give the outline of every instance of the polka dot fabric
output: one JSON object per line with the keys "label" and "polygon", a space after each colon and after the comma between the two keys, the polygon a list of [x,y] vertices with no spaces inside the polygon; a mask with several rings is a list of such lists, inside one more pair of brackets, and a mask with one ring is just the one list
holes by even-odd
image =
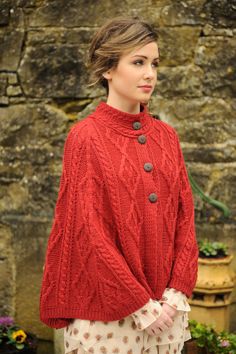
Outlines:
{"label": "polka dot fabric", "polygon": [[125,354],[139,354],[143,353],[156,354],[180,354],[185,341],[191,338],[188,328],[188,313],[190,309],[185,295],[174,289],[167,288],[164,293],[161,301],[165,302],[174,307],[178,310],[173,326],[168,330],[157,336],[149,336],[145,329],[159,317],[161,313],[161,306],[159,302],[151,299],[142,308],[128,316],[118,321],[112,321],[108,322],[84,320],[76,319],[64,328],[64,336],[65,354],[81,354],[90,353],[97,354],[101,353],[110,354],[116,353]]}

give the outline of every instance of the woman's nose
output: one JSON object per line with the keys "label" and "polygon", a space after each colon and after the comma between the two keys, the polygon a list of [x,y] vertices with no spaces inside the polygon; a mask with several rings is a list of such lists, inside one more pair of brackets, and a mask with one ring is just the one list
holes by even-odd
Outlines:
{"label": "woman's nose", "polygon": [[153,67],[150,66],[146,68],[145,74],[145,78],[154,78],[155,76],[155,72]]}

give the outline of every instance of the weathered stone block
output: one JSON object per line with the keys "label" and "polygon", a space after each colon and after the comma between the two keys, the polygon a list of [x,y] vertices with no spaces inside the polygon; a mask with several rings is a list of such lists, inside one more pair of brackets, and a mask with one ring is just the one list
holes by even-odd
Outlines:
{"label": "weathered stone block", "polygon": [[[46,0],[32,15],[29,20],[30,27],[42,27],[46,26],[61,27],[76,27],[91,26],[91,18],[93,26],[100,26],[104,21],[106,19],[114,17],[120,14],[129,13],[132,5],[123,0],[117,3],[109,0],[96,2],[92,0],[70,0],[69,2],[65,0],[57,1]],[[136,0],[135,5],[138,9],[140,6]],[[142,4],[146,11],[147,6],[147,5]],[[101,14],[101,16],[97,16],[94,14]]]}
{"label": "weathered stone block", "polygon": [[16,3],[18,7],[23,8],[33,8],[37,6],[38,5],[39,7],[40,2],[37,0],[16,0]]}
{"label": "weathered stone block", "polygon": [[3,28],[5,29],[0,29],[0,54],[1,52],[0,59],[0,70],[6,71],[7,70],[12,71],[16,71],[20,60],[20,56],[21,52],[24,33],[23,29],[8,29]]}
{"label": "weathered stone block", "polygon": [[201,37],[198,44],[196,51],[195,63],[201,67],[204,71],[203,84],[203,90],[204,94],[211,96],[222,97],[235,97],[236,89],[235,55],[236,39],[222,36],[216,37]]}
{"label": "weathered stone block", "polygon": [[[68,119],[64,112],[50,105],[36,104],[31,104],[29,105],[18,105],[0,109],[0,130],[2,133],[0,137],[0,142],[2,146],[18,149],[21,147],[35,147],[39,144],[46,147],[50,145],[55,146],[59,143],[62,144],[66,133],[67,127]],[[19,150],[21,154],[25,150]]]}
{"label": "weathered stone block", "polygon": [[[196,143],[199,148],[199,144],[204,148],[203,144],[207,144],[206,149],[220,150],[225,151],[225,159],[227,160],[233,158],[233,156],[230,157],[230,153],[224,150],[228,146],[230,151],[234,150],[234,140],[236,136],[235,113],[235,101],[232,99],[228,100],[224,100],[220,98],[203,97],[195,98],[175,98],[174,100],[170,98],[164,98],[158,95],[153,97],[151,108],[153,113],[159,114],[160,118],[174,127],[179,134],[181,142]],[[202,156],[204,162],[207,156]],[[201,150],[200,148],[198,156],[200,156]]]}
{"label": "weathered stone block", "polygon": [[0,201],[0,213],[8,212],[11,211],[11,212],[19,210],[23,211],[25,210],[25,206],[28,200],[28,192],[27,187],[22,185],[21,183],[17,183],[13,182],[7,186],[2,186],[2,192],[3,196]]}
{"label": "weathered stone block", "polygon": [[10,7],[7,1],[3,0],[2,1],[0,5],[0,26],[4,26],[9,24],[10,18]]}
{"label": "weathered stone block", "polygon": [[[223,123],[221,117],[217,119],[213,120],[209,120],[199,121],[192,122],[191,126],[186,126],[186,124],[178,124],[178,132],[181,137],[187,137],[189,141],[198,144],[210,144],[214,145],[219,144],[223,144],[230,139],[235,132],[236,127],[235,126],[235,119],[233,118],[227,117],[223,120],[227,121],[227,124]],[[214,128],[212,127],[214,124]]]}
{"label": "weathered stone block", "polygon": [[24,23],[24,13],[22,8],[16,6],[15,2],[13,0],[10,10],[10,25],[12,29],[20,28],[24,29],[25,24]]}
{"label": "weathered stone block", "polygon": [[206,20],[206,14],[201,10],[206,0],[197,0],[190,3],[186,1],[176,2],[178,1],[171,2],[162,8],[161,17],[162,25],[167,26],[191,25],[196,25],[203,24]]}
{"label": "weathered stone block", "polygon": [[8,82],[10,85],[14,85],[18,83],[18,81],[17,74],[15,73],[8,73],[7,78],[8,76]]}
{"label": "weathered stone block", "polygon": [[9,99],[10,104],[13,104],[14,105],[26,102],[26,98],[22,96],[10,96]]}
{"label": "weathered stone block", "polygon": [[[197,121],[209,120],[211,119],[213,123],[220,117],[223,124],[225,117],[233,118],[235,114],[236,108],[236,103],[234,99],[230,99],[226,100],[219,98],[205,97],[191,98],[185,99],[187,98],[176,97],[174,100],[172,99],[165,98],[159,95],[154,95],[152,99],[151,109],[155,114],[155,112],[160,115],[160,118],[165,120],[174,126],[178,126],[179,122],[183,122],[187,125],[190,120],[192,124],[192,122]],[[158,90],[158,83],[157,88]]]}
{"label": "weathered stone block", "polygon": [[46,105],[35,105],[18,105],[0,109],[0,130],[2,133],[0,137],[0,143],[2,147],[1,155],[2,161],[5,166],[10,166],[8,170],[2,166],[0,169],[0,180],[5,183],[2,190],[3,195],[0,206],[2,211],[10,213],[17,210],[21,213],[39,213],[40,211],[51,214],[54,207],[58,189],[61,172],[61,168],[64,142],[71,123],[63,112],[56,108]]}
{"label": "weathered stone block", "polygon": [[202,84],[203,74],[202,70],[198,67],[193,65],[178,66],[174,68],[166,67],[160,67],[157,75],[158,79],[158,85],[154,91],[159,93],[165,97],[177,97],[175,96],[195,97],[202,96]]}
{"label": "weathered stone block", "polygon": [[197,0],[193,1],[185,1],[177,2],[179,1],[174,1],[169,4],[167,3],[163,8],[161,15],[161,20],[165,26],[193,25],[208,23],[212,24],[219,27],[235,27],[235,20],[236,16],[235,5],[234,1],[222,0],[212,0],[208,1],[202,0]]}
{"label": "weathered stone block", "polygon": [[71,29],[64,28],[60,29],[56,28],[48,28],[46,29],[42,28],[37,29],[28,31],[28,43],[27,41],[29,47],[39,46],[44,44],[55,44],[59,45],[63,44],[72,45],[79,45],[79,48],[86,48],[90,42],[95,31],[94,29],[90,28],[69,28]]}
{"label": "weathered stone block", "polygon": [[14,260],[12,249],[12,233],[10,228],[6,225],[1,224],[0,227],[0,311],[1,315],[6,315],[6,316],[14,314],[14,308],[13,304],[14,298],[13,299],[15,286],[14,283],[14,269],[13,258]]}
{"label": "weathered stone block", "polygon": [[88,95],[89,89],[87,88],[88,76],[84,61],[84,50],[82,50],[76,45],[40,45],[27,48],[23,59],[20,64],[19,73],[22,86],[24,91],[27,96],[40,97],[76,97]]}
{"label": "weathered stone block", "polygon": [[236,27],[236,16],[235,1],[233,0],[229,1],[227,0],[213,0],[209,1],[206,1],[204,5],[202,10],[207,14],[208,20],[211,23],[218,27]]}
{"label": "weathered stone block", "polygon": [[195,49],[201,29],[200,27],[186,27],[174,28],[167,28],[163,27],[158,30],[159,36],[158,42],[160,50],[160,60],[162,66],[174,66],[178,65],[189,64],[194,56]]}
{"label": "weathered stone block", "polygon": [[7,76],[5,74],[1,74],[0,77],[0,96],[2,96],[6,95],[7,81]]}
{"label": "weathered stone block", "polygon": [[10,96],[20,96],[22,93],[21,87],[19,86],[9,85],[7,88],[7,95]]}
{"label": "weathered stone block", "polygon": [[9,98],[6,96],[1,96],[0,99],[0,106],[7,106],[9,103]]}
{"label": "weathered stone block", "polygon": [[[185,159],[188,161],[195,162],[209,163],[209,164],[219,162],[223,163],[226,162],[234,162],[236,159],[236,145],[234,141],[229,141],[229,142],[214,144],[207,144],[201,145],[196,143],[194,144],[182,144]],[[206,141],[208,135],[206,133]]]}
{"label": "weathered stone block", "polygon": [[222,28],[217,28],[212,25],[208,24],[206,24],[202,30],[202,36],[218,36],[233,37],[234,35],[234,29]]}
{"label": "weathered stone block", "polygon": [[49,231],[53,220],[44,218],[30,216],[22,217],[21,220],[13,219],[11,221],[11,225],[13,232],[13,243],[15,258],[15,266],[16,272],[15,276],[16,282],[16,290],[17,296],[15,300],[16,312],[16,319],[18,323],[22,325],[25,329],[33,332],[44,339],[52,339],[53,331],[48,329],[46,326],[41,326],[39,319],[39,295],[42,279],[43,266],[45,259],[46,244],[45,240],[49,235]]}

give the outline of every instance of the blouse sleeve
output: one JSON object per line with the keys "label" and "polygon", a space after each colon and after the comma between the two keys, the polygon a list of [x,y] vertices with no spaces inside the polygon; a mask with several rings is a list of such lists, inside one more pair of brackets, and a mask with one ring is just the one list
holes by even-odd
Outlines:
{"label": "blouse sleeve", "polygon": [[167,346],[173,346],[170,348],[176,348],[176,352],[178,347],[183,347],[185,341],[189,340],[191,338],[191,334],[188,328],[188,316],[190,309],[190,307],[187,301],[187,298],[185,294],[173,288],[166,288],[161,299],[159,301],[160,304],[166,303],[168,304],[177,310],[177,312],[173,320],[173,324],[171,327],[157,335],[152,336],[148,335],[144,341],[144,349],[146,350],[152,347],[158,346],[160,352],[166,353],[167,351],[163,349]]}
{"label": "blouse sleeve", "polygon": [[137,330],[142,331],[154,322],[155,322],[157,318],[161,315],[162,311],[162,307],[160,303],[158,301],[151,299],[149,299],[148,303],[146,303],[143,307],[131,314],[137,327]]}
{"label": "blouse sleeve", "polygon": [[142,330],[146,328],[154,322],[160,316],[162,312],[162,308],[161,304],[166,303],[174,308],[179,311],[190,312],[190,307],[187,300],[186,295],[179,291],[175,289],[171,288],[166,288],[160,301],[149,299],[149,302],[135,312],[131,314],[137,327],[137,330]]}
{"label": "blouse sleeve", "polygon": [[178,211],[176,223],[176,228],[174,246],[174,259],[170,281],[168,285],[169,288],[173,288],[182,292],[190,298],[197,279],[198,255],[198,249],[195,232],[194,213],[194,207],[192,191],[189,181],[183,155],[177,134],[176,135],[177,156],[179,169],[177,170],[179,185],[179,194]]}
{"label": "blouse sleeve", "polygon": [[166,303],[172,307],[179,311],[183,311],[188,312],[190,311],[190,307],[188,303],[186,295],[179,291],[175,289],[171,288],[166,288],[159,302],[160,302],[160,304]]}

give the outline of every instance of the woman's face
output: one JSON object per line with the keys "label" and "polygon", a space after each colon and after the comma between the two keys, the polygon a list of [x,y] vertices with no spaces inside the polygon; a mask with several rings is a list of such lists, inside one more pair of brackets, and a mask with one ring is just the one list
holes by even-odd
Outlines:
{"label": "woman's face", "polygon": [[[155,41],[145,45],[138,49],[133,50],[130,52],[122,55],[116,68],[110,69],[104,76],[108,79],[109,91],[107,102],[121,108],[124,107],[135,107],[140,105],[140,102],[148,102],[156,85],[157,77],[157,68],[159,60],[159,54],[158,47]],[[150,85],[151,89],[145,89],[141,87],[145,85]]]}

